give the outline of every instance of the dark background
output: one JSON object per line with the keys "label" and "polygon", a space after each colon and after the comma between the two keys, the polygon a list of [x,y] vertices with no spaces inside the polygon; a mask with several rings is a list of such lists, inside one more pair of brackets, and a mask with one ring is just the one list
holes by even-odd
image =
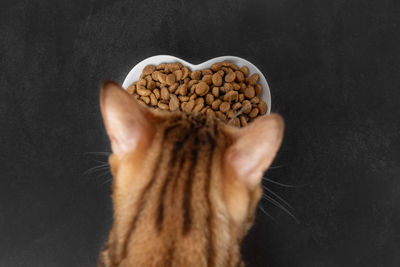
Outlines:
{"label": "dark background", "polygon": [[87,152],[105,152],[110,150],[99,112],[99,86],[102,80],[113,79],[121,83],[132,67],[142,59],[157,54],[172,54],[196,63],[221,55],[236,55],[250,60],[264,72],[271,87],[273,111],[282,114],[287,125],[283,147],[266,177],[295,187],[280,186],[265,180],[264,184],[292,204],[291,212],[298,218],[299,223],[282,210],[265,200],[260,204],[276,221],[259,211],[255,225],[243,245],[243,256],[249,266],[400,266],[400,12],[399,5],[392,1],[294,1],[270,0],[261,2],[239,1],[93,1],[27,1],[1,1],[0,22],[0,147],[0,266],[94,266],[99,248],[105,240],[111,221],[110,181],[106,169],[89,169],[107,160],[105,155]]}

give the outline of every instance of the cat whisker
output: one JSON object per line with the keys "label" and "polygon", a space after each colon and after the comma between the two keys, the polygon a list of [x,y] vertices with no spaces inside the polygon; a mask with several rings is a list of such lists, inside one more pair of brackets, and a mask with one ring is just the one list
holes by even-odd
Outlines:
{"label": "cat whisker", "polygon": [[241,115],[247,106],[242,107],[238,112],[237,110],[236,114],[228,121],[228,124],[231,124],[232,121],[240,115]]}
{"label": "cat whisker", "polygon": [[84,152],[84,154],[92,154],[103,155],[107,155],[107,156],[111,154],[113,152]]}
{"label": "cat whisker", "polygon": [[103,164],[107,164],[108,162],[101,161],[96,159],[92,159],[93,161]]}
{"label": "cat whisker", "polygon": [[105,169],[108,169],[109,168],[109,164],[107,162],[106,164],[98,165],[100,166],[95,166],[91,168],[84,172],[84,174],[89,174],[89,173]]}
{"label": "cat whisker", "polygon": [[282,209],[284,211],[296,221],[296,223],[300,223],[299,219],[295,216],[286,208],[277,201],[271,197],[267,195],[263,195],[263,198],[267,200],[271,203],[277,207]]}
{"label": "cat whisker", "polygon": [[263,188],[273,195],[289,207],[289,208],[294,209],[290,204],[277,194],[270,189],[265,186],[263,186]]}
{"label": "cat whisker", "polygon": [[264,176],[263,179],[264,180],[265,180],[274,184],[279,185],[283,187],[294,188],[303,187],[300,185],[290,185],[281,183],[270,179]]}
{"label": "cat whisker", "polygon": [[276,223],[277,223],[276,219],[274,217],[264,210],[264,208],[260,205],[258,205],[258,207],[265,215],[271,219]]}
{"label": "cat whisker", "polygon": [[280,165],[276,166],[271,166],[267,169],[269,170],[270,169],[275,169],[283,167],[283,165]]}
{"label": "cat whisker", "polygon": [[[112,176],[111,176],[107,179],[102,183],[101,182],[101,186],[103,186],[107,184],[112,181]],[[106,177],[105,175],[104,177]]]}

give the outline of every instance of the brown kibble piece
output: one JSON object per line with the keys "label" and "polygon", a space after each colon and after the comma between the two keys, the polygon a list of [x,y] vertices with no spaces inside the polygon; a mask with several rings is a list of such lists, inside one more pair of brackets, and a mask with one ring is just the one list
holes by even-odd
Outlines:
{"label": "brown kibble piece", "polygon": [[190,74],[190,70],[186,67],[183,67],[182,70],[183,74],[182,79],[186,79],[189,75]]}
{"label": "brown kibble piece", "polygon": [[142,74],[147,75],[149,75],[153,73],[156,69],[157,68],[153,65],[148,65],[145,67],[144,68],[142,72]]}
{"label": "brown kibble piece", "polygon": [[248,86],[246,84],[242,82],[241,84],[240,82],[240,87],[241,87],[240,89],[243,93],[246,88]]}
{"label": "brown kibble piece", "polygon": [[220,99],[218,99],[214,101],[211,106],[212,106],[212,109],[217,110],[218,110],[220,105],[222,102]]}
{"label": "brown kibble piece", "polygon": [[185,84],[183,84],[179,86],[177,90],[177,91],[180,95],[184,96],[186,95],[188,90],[188,86]]}
{"label": "brown kibble piece", "polygon": [[138,99],[138,102],[142,105],[147,106],[147,105],[142,99]]}
{"label": "brown kibble piece", "polygon": [[259,75],[255,73],[256,74],[252,74],[250,77],[249,76],[246,80],[247,83],[251,85],[255,85],[259,79]]}
{"label": "brown kibble piece", "polygon": [[240,122],[239,118],[235,118],[233,119],[231,124],[236,127],[240,127]]}
{"label": "brown kibble piece", "polygon": [[170,74],[168,74],[166,78],[166,83],[169,85],[171,85],[175,83],[176,78],[174,74],[172,73]]}
{"label": "brown kibble piece", "polygon": [[139,86],[143,86],[146,87],[147,83],[148,82],[144,79],[140,79],[137,83],[138,88]]}
{"label": "brown kibble piece", "polygon": [[150,101],[152,106],[156,106],[158,101],[157,100],[157,99],[154,93],[153,93],[151,94],[150,95]]}
{"label": "brown kibble piece", "polygon": [[223,70],[219,70],[217,73],[222,77],[226,76],[225,75],[225,72]]}
{"label": "brown kibble piece", "polygon": [[235,72],[231,71],[229,72],[225,75],[225,82],[228,82],[229,83],[234,81],[236,77],[236,76]]}
{"label": "brown kibble piece", "polygon": [[236,102],[238,99],[238,92],[233,90],[228,92],[224,95],[224,101],[230,103],[233,101],[234,102]]}
{"label": "brown kibble piece", "polygon": [[127,88],[127,92],[132,95],[133,94],[136,92],[136,83],[134,83]]}
{"label": "brown kibble piece", "polygon": [[159,89],[154,89],[153,92],[157,99],[160,99],[161,96],[160,91]]}
{"label": "brown kibble piece", "polygon": [[172,111],[178,110],[179,108],[179,101],[177,97],[177,96],[172,94],[171,97],[169,104],[169,109]]}
{"label": "brown kibble piece", "polygon": [[231,91],[235,89],[234,88],[232,84],[230,83],[226,83],[225,82],[224,87],[226,93]]}
{"label": "brown kibble piece", "polygon": [[147,104],[151,103],[150,102],[150,97],[146,96],[142,96],[140,99],[142,99],[144,103],[145,102]]}
{"label": "brown kibble piece", "polygon": [[199,82],[198,80],[190,80],[188,83],[188,87],[191,88],[191,87]]}
{"label": "brown kibble piece", "polygon": [[179,69],[173,72],[173,73],[175,76],[176,81],[180,81],[182,79],[183,75],[183,74],[182,70]]}
{"label": "brown kibble piece", "polygon": [[209,69],[204,69],[203,71],[202,69],[202,74],[203,76],[207,75],[211,75],[214,73]]}
{"label": "brown kibble piece", "polygon": [[250,102],[251,101],[245,100],[242,103],[242,107],[243,113],[247,114],[250,113],[252,106]]}
{"label": "brown kibble piece", "polygon": [[244,94],[239,94],[239,102],[242,102],[244,99]]}
{"label": "brown kibble piece", "polygon": [[187,102],[182,102],[181,105],[181,110],[184,111],[185,111],[186,107],[186,105],[189,103]]}
{"label": "brown kibble piece", "polygon": [[153,80],[152,79],[151,75],[148,75],[143,78],[145,79],[147,83],[147,88],[149,83],[149,82]]}
{"label": "brown kibble piece", "polygon": [[258,103],[258,108],[261,115],[267,114],[266,113],[268,109],[267,105],[264,101],[260,101],[259,105]]}
{"label": "brown kibble piece", "polygon": [[210,67],[212,71],[216,72],[220,70],[222,66],[223,66],[221,62],[217,62],[217,63],[212,64],[212,66]]}
{"label": "brown kibble piece", "polygon": [[207,74],[203,76],[202,81],[204,81],[206,84],[211,85],[212,83],[212,75],[208,74]]}
{"label": "brown kibble piece", "polygon": [[219,110],[224,113],[226,113],[230,108],[230,104],[226,102],[224,102],[219,106]]}
{"label": "brown kibble piece", "polygon": [[236,74],[236,81],[241,82],[243,82],[245,79],[244,75],[241,71],[237,71],[235,72]]}
{"label": "brown kibble piece", "polygon": [[189,98],[189,100],[194,100],[198,97],[197,94],[192,94]]}
{"label": "brown kibble piece", "polygon": [[214,99],[214,95],[213,95],[209,93],[209,94],[206,95],[206,103],[207,105],[211,105],[213,103]]}
{"label": "brown kibble piece", "polygon": [[232,118],[234,119],[230,119],[228,122],[229,125],[236,127],[240,127],[240,120],[237,118]]}
{"label": "brown kibble piece", "polygon": [[250,119],[251,118],[254,118],[258,115],[259,111],[259,109],[257,108],[253,108],[249,114]]}
{"label": "brown kibble piece", "polygon": [[256,96],[249,101],[253,104],[258,104],[260,102],[260,98],[257,96]]}
{"label": "brown kibble piece", "polygon": [[203,81],[200,81],[197,85],[195,91],[198,95],[202,96],[206,95],[209,91],[210,89],[208,84]]}
{"label": "brown kibble piece", "polygon": [[157,65],[156,69],[159,70],[164,70],[166,66],[166,64],[164,63],[160,63],[162,64]]}
{"label": "brown kibble piece", "polygon": [[219,97],[219,87],[213,87],[212,89],[212,93],[214,96],[215,97]]}
{"label": "brown kibble piece", "polygon": [[181,102],[185,102],[189,101],[189,97],[187,96],[180,96],[178,97]]}
{"label": "brown kibble piece", "polygon": [[193,109],[193,112],[199,112],[203,109],[204,105],[203,103],[198,103],[198,105],[197,103]]}
{"label": "brown kibble piece", "polygon": [[253,98],[255,95],[255,91],[253,86],[251,85],[249,85],[244,91],[244,96],[249,99]]}
{"label": "brown kibble piece", "polygon": [[176,92],[177,88],[179,87],[179,83],[175,83],[168,88],[169,92],[173,93]]}
{"label": "brown kibble piece", "polygon": [[167,76],[167,75],[163,73],[159,73],[158,76],[158,80],[163,84],[164,82],[164,84],[168,82],[166,82]]}
{"label": "brown kibble piece", "polygon": [[237,70],[239,69],[235,64],[229,61],[223,61],[222,64],[224,67],[228,67],[236,71]]}
{"label": "brown kibble piece", "polygon": [[239,117],[241,126],[243,127],[247,126],[247,121],[245,117],[246,116],[240,115]]}
{"label": "brown kibble piece", "polygon": [[234,110],[230,109],[231,110],[228,110],[226,114],[227,118],[231,119],[232,118],[235,116],[236,112]]}
{"label": "brown kibble piece", "polygon": [[216,86],[221,86],[223,81],[221,75],[218,73],[214,73],[212,76],[212,83]]}
{"label": "brown kibble piece", "polygon": [[156,88],[156,83],[152,80],[151,80],[147,82],[147,88],[150,90],[154,90],[152,89]]}
{"label": "brown kibble piece", "polygon": [[217,111],[215,113],[216,117],[223,121],[226,121],[226,117],[225,114],[221,113],[223,112]]}
{"label": "brown kibble piece", "polygon": [[185,103],[187,103],[185,106],[185,107],[184,111],[189,113],[190,111],[191,113],[195,105],[195,102],[191,100],[190,101]]}
{"label": "brown kibble piece", "polygon": [[204,104],[205,101],[204,98],[200,97],[195,100],[195,105],[200,104],[200,103]]}
{"label": "brown kibble piece", "polygon": [[232,108],[233,110],[237,110],[241,108],[242,106],[243,105],[239,102],[238,102],[234,104],[233,103]]}
{"label": "brown kibble piece", "polygon": [[245,66],[244,66],[240,68],[240,70],[244,75],[246,78],[248,76],[249,72],[248,68]]}
{"label": "brown kibble piece", "polygon": [[164,110],[168,110],[169,108],[170,107],[166,104],[160,102],[157,104],[160,109]]}
{"label": "brown kibble piece", "polygon": [[162,87],[161,90],[161,99],[165,100],[169,100],[169,92],[167,88],[166,87]]}
{"label": "brown kibble piece", "polygon": [[211,109],[207,109],[206,114],[209,116],[215,117],[215,112]]}
{"label": "brown kibble piece", "polygon": [[262,88],[260,84],[256,84],[255,86],[254,84],[255,92],[255,93],[257,96],[261,94],[262,90]]}
{"label": "brown kibble piece", "polygon": [[137,89],[137,93],[141,96],[149,96],[151,93],[151,91],[147,89],[143,88],[145,87],[141,87]]}
{"label": "brown kibble piece", "polygon": [[202,75],[201,71],[195,70],[197,71],[193,71],[190,75],[190,78],[193,80],[199,80],[201,79],[201,75]]}
{"label": "brown kibble piece", "polygon": [[231,83],[233,85],[233,89],[237,91],[240,90],[241,87],[240,84],[239,84],[235,82]]}
{"label": "brown kibble piece", "polygon": [[153,80],[156,81],[158,81],[159,80],[158,75],[161,73],[158,71],[154,71],[151,75]]}
{"label": "brown kibble piece", "polygon": [[172,73],[173,72],[180,69],[180,68],[179,64],[175,63],[168,63],[170,64],[166,64],[165,70],[168,72]]}

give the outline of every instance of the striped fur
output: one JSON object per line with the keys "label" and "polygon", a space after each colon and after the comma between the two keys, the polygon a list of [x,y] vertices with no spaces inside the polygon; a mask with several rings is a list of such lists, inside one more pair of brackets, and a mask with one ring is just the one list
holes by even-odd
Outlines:
{"label": "striped fur", "polygon": [[[233,221],[225,204],[231,198],[240,198],[240,195],[225,196],[232,193],[232,188],[225,184],[231,182],[229,177],[224,177],[221,162],[223,153],[232,141],[222,125],[218,121],[203,115],[193,115],[175,114],[157,125],[156,132],[150,146],[146,151],[136,152],[121,159],[111,155],[110,163],[114,178],[113,186],[114,222],[108,241],[99,256],[98,266],[112,267],[121,266],[157,266],[161,267],[176,266],[193,266],[228,267],[244,266],[240,258],[240,243],[252,222],[255,208],[261,194],[261,189],[246,190],[248,214],[241,224]],[[224,192],[225,188],[230,188],[229,192]]]}

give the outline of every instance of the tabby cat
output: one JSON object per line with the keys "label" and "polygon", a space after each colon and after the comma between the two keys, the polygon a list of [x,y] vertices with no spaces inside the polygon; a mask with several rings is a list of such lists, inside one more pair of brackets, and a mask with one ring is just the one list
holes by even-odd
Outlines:
{"label": "tabby cat", "polygon": [[268,168],[275,156],[282,140],[284,124],[282,118],[275,114],[260,117],[246,127],[239,129],[224,124],[215,118],[200,114],[171,113],[151,111],[137,102],[116,83],[109,81],[103,84],[101,91],[101,109],[105,127],[111,141],[112,153],[109,159],[110,168],[113,176],[112,195],[114,209],[114,221],[107,241],[99,256],[98,266],[113,267],[143,266],[156,267],[199,267],[208,266],[217,267],[244,266],[240,256],[240,243],[252,224],[256,208],[262,194],[261,180],[264,171]]}

